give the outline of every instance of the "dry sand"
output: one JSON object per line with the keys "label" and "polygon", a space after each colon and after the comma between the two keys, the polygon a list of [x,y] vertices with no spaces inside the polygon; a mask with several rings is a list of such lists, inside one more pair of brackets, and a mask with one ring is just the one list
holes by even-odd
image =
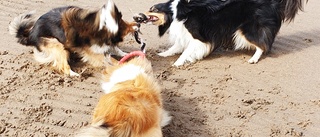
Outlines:
{"label": "dry sand", "polygon": [[[293,23],[283,25],[278,36],[275,41],[273,50],[257,64],[250,64],[246,62],[254,52],[250,51],[217,51],[201,61],[183,68],[177,68],[169,67],[179,56],[163,58],[155,54],[168,44],[166,37],[160,39],[157,35],[157,28],[153,26],[142,26],[143,38],[147,40],[148,58],[152,61],[156,76],[159,80],[163,88],[163,96],[165,108],[170,111],[173,117],[172,123],[163,129],[164,135],[168,137],[209,137],[226,136],[239,137],[246,136],[261,137],[272,136],[277,137],[290,136],[298,136],[315,137],[320,135],[320,53],[320,11],[319,7],[320,1],[312,0],[305,6],[305,12],[300,12]],[[40,65],[33,60],[32,48],[23,46],[17,43],[15,37],[8,34],[8,24],[12,19],[20,14],[36,9],[39,16],[52,8],[68,5],[74,5],[86,8],[100,8],[106,0],[0,0],[0,110],[0,136],[20,137],[31,136],[71,136],[76,131],[90,123],[92,111],[99,98],[103,93],[100,85],[99,72],[89,67],[75,69],[79,72],[84,71],[83,77],[68,77],[54,73],[49,67]],[[144,12],[154,4],[165,0],[114,0],[124,15],[125,19],[131,21],[133,13]],[[138,49],[139,45],[135,43],[132,37],[129,35],[121,48],[127,51]]]}

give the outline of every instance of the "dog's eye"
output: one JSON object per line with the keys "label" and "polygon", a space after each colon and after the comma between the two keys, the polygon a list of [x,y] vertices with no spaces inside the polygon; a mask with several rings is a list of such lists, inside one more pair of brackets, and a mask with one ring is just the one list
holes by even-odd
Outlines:
{"label": "dog's eye", "polygon": [[149,12],[158,12],[158,9],[153,6],[149,9]]}

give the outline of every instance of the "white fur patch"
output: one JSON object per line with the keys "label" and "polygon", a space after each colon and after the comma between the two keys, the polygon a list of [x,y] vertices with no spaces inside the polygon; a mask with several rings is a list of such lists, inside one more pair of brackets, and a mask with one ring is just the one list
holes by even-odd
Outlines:
{"label": "white fur patch", "polygon": [[248,63],[252,64],[257,63],[258,63],[259,60],[262,54],[263,54],[263,50],[261,48],[257,47],[256,48],[255,54],[248,60]]}
{"label": "white fur patch", "polygon": [[237,30],[234,34],[234,37],[233,37],[235,45],[235,50],[244,49],[251,49],[253,45],[249,42],[247,40],[243,34],[242,34],[241,30]]}
{"label": "white fur patch", "polygon": [[70,76],[79,76],[81,75],[75,72],[70,69],[69,73],[70,71]]}
{"label": "white fur patch", "polygon": [[181,0],[174,0],[171,4],[171,9],[173,12],[173,18],[174,20],[177,16],[177,9],[178,11],[177,6],[180,1]]}
{"label": "white fur patch", "polygon": [[96,45],[92,45],[90,48],[91,51],[96,54],[103,54],[108,53],[112,55],[120,56],[122,57],[126,55],[128,53],[121,51],[123,50],[119,49],[120,48],[116,46],[102,45],[104,46]]}
{"label": "white fur patch", "polygon": [[90,48],[90,50],[94,53],[99,54],[103,54],[107,52],[108,50],[109,52],[110,46],[104,45],[103,46],[97,45],[92,45]]}
{"label": "white fur patch", "polygon": [[109,31],[110,32],[114,34],[118,32],[118,25],[115,19],[113,18],[111,13],[114,12],[115,5],[114,4],[112,0],[108,0],[107,4],[105,5],[104,6],[101,11],[100,19],[100,23],[99,30],[100,30],[104,27],[106,27]]}
{"label": "white fur patch", "polygon": [[133,65],[134,64],[129,64],[124,66],[114,71],[110,77],[109,82],[106,82],[102,83],[102,88],[106,94],[110,93],[112,88],[118,83],[123,82],[128,80],[132,80],[136,78],[139,74],[144,73],[145,73],[145,70],[139,66]]}
{"label": "white fur patch", "polygon": [[53,55],[55,54],[47,54],[46,52],[42,51],[42,52],[38,50],[35,48],[33,49],[34,55],[34,59],[38,62],[42,64],[46,64],[53,63],[53,66],[57,65],[56,64],[55,58],[57,58]]}
{"label": "white fur patch", "polygon": [[255,54],[247,61],[251,64],[257,63],[258,62],[260,58],[263,53],[263,50],[257,46],[248,41],[242,33],[241,30],[237,30],[234,34],[234,40],[235,46],[235,50],[244,49],[248,49],[248,50],[252,49],[256,49]]}
{"label": "white fur patch", "polygon": [[162,110],[161,119],[161,124],[160,122],[161,127],[163,127],[169,124],[172,118],[169,114],[170,113],[165,110]]}
{"label": "white fur patch", "polygon": [[170,28],[169,29],[169,39],[171,44],[173,44],[173,46],[166,51],[158,54],[161,56],[165,57],[170,56],[181,53],[185,50],[190,40],[191,39],[186,38],[185,40],[183,37],[188,36],[188,32],[189,33],[185,28],[183,23],[185,22],[181,21],[174,20],[171,24]]}
{"label": "white fur patch", "polygon": [[204,43],[197,39],[194,39],[190,32],[186,29],[184,25],[184,21],[178,21],[175,19],[172,23],[169,29],[170,41],[173,42],[173,46],[171,47],[166,51],[159,54],[161,56],[165,56],[163,57],[170,56],[183,52],[181,56],[178,59],[173,65],[176,66],[180,66],[187,62],[191,62],[192,63],[198,60],[202,59],[210,53],[212,49],[213,49],[211,44],[210,46],[210,43]]}
{"label": "white fur patch", "polygon": [[101,125],[103,125],[104,120],[102,120],[96,123],[94,123],[90,126],[82,129],[76,133],[75,137],[103,137],[101,136],[106,137],[110,136],[111,132],[112,129],[114,129],[110,127],[106,128],[102,128]]}
{"label": "white fur patch", "polygon": [[34,23],[36,19],[35,19],[34,15],[36,12],[36,10],[32,11],[31,12],[22,14],[17,17],[16,16],[12,22],[10,22],[9,27],[9,34],[13,35],[17,35],[18,30],[21,25],[30,26],[28,25],[33,25],[33,23]]}

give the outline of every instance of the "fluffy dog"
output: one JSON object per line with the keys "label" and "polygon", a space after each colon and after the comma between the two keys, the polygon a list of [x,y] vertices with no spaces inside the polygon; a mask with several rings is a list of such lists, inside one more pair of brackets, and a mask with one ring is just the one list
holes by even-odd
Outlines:
{"label": "fluffy dog", "polygon": [[9,32],[17,37],[19,43],[28,46],[34,46],[34,56],[37,61],[41,63],[51,63],[56,70],[65,74],[72,75],[80,75],[72,71],[68,62],[70,53],[76,53],[82,57],[82,62],[87,62],[92,65],[98,67],[105,65],[104,57],[104,53],[112,53],[116,55],[123,56],[126,54],[117,47],[118,43],[123,41],[123,39],[127,34],[139,31],[139,25],[135,22],[130,23],[123,20],[122,15],[112,0],[108,0],[106,4],[100,10],[90,10],[72,6],[56,8],[51,10],[43,15],[38,20],[34,16],[34,12],[23,14],[15,18],[9,25]]}
{"label": "fluffy dog", "polygon": [[165,3],[160,3],[155,5],[150,8],[149,12],[135,16],[135,20],[141,22],[151,22],[155,25],[159,25],[159,35],[162,36],[169,29],[170,41],[174,44],[168,50],[159,54],[161,56],[165,57],[180,53],[183,53],[173,65],[178,66],[182,65],[187,62],[195,62],[196,60],[200,60],[207,56],[217,48],[222,47],[229,49],[255,49],[255,54],[247,61],[250,63],[257,63],[263,53],[268,53],[271,49],[277,34],[283,22],[287,21],[289,22],[294,19],[298,11],[303,9],[304,0],[171,0]]}
{"label": "fluffy dog", "polygon": [[161,137],[162,135],[161,127],[162,127],[168,124],[171,118],[168,114],[168,112],[163,109],[161,97],[160,93],[161,91],[160,87],[153,75],[151,64],[146,58],[145,60],[143,53],[140,53],[141,57],[132,59],[127,62],[120,60],[120,63],[114,60],[111,66],[106,67],[103,73],[103,80],[102,87],[106,94],[101,97],[94,111],[92,123],[90,127],[82,130],[77,136],[80,137],[84,136],[89,137],[107,136],[114,137]]}

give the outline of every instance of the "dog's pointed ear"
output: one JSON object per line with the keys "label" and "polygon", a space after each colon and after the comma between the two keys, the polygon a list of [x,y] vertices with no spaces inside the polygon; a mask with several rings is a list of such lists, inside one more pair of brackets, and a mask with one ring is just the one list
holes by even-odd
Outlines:
{"label": "dog's pointed ear", "polygon": [[107,2],[102,8],[100,14],[100,21],[99,30],[100,30],[104,27],[106,27],[107,30],[112,33],[115,34],[117,33],[119,28],[118,24],[117,19],[119,15],[118,14],[119,12],[116,6],[112,0],[107,0]]}

